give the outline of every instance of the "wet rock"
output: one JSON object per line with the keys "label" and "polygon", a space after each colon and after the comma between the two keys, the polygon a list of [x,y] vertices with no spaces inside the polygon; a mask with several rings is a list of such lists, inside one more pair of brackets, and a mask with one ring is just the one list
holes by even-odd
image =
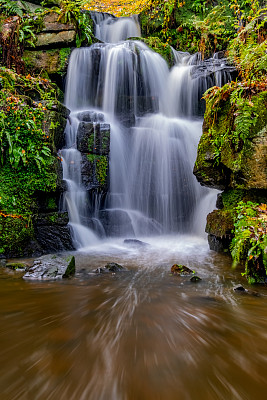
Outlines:
{"label": "wet rock", "polygon": [[134,236],[134,232],[131,219],[127,211],[114,209],[114,210],[111,209],[107,210],[101,210],[99,213],[99,219],[105,231],[107,236],[115,236],[119,237],[124,236],[126,231],[130,234]]}
{"label": "wet rock", "polygon": [[181,275],[179,276],[189,275],[195,273],[191,269],[183,265],[178,264],[174,264],[171,268],[171,273],[174,275]]}
{"label": "wet rock", "polygon": [[64,257],[60,257],[56,255],[46,255],[48,256],[43,256],[34,261],[33,266],[29,268],[29,269],[23,278],[31,280],[56,280],[69,277],[75,274],[75,260],[74,256]]}
{"label": "wet rock", "polygon": [[119,272],[125,270],[125,268],[119,264],[115,263],[107,263],[109,264],[105,265],[105,269],[107,269],[111,272]]}
{"label": "wet rock", "polygon": [[77,149],[82,153],[88,153],[98,155],[108,155],[110,150],[110,124],[101,123],[87,122],[81,121],[78,127],[77,136]]}
{"label": "wet rock", "polygon": [[235,291],[241,292],[245,292],[247,290],[240,284],[236,285],[233,289]]}
{"label": "wet rock", "polygon": [[54,12],[50,12],[44,16],[43,21],[44,26],[43,31],[49,32],[64,31],[71,30],[75,30],[75,28],[74,24],[68,23],[62,23],[58,22],[59,15],[58,14]]}
{"label": "wet rock", "polygon": [[77,117],[79,121],[88,122],[104,122],[104,114],[102,113],[97,112],[93,111],[84,111],[77,114]]}
{"label": "wet rock", "polygon": [[195,275],[191,277],[190,280],[192,282],[196,283],[202,280],[201,278]]}
{"label": "wet rock", "polygon": [[232,289],[236,292],[241,294],[245,294],[258,297],[259,296],[261,295],[258,292],[247,289],[246,289],[240,284],[237,285]]}
{"label": "wet rock", "polygon": [[43,251],[52,253],[57,252],[69,250],[74,250],[69,226],[63,226],[50,223],[50,225],[45,225],[35,226],[35,236]]}
{"label": "wet rock", "polygon": [[95,273],[99,274],[103,274],[112,272],[113,273],[118,272],[127,271],[126,268],[125,268],[119,264],[115,263],[109,263],[104,266],[106,267],[100,267],[92,271]]}
{"label": "wet rock", "polygon": [[131,246],[132,247],[144,247],[149,246],[149,243],[144,242],[136,239],[126,239],[125,238],[124,243]]}

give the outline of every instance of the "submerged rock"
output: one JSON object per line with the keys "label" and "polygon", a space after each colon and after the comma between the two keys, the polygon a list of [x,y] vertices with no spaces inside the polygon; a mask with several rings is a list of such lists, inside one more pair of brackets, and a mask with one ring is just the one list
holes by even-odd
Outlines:
{"label": "submerged rock", "polygon": [[34,261],[33,266],[29,268],[28,272],[24,275],[23,279],[36,280],[56,280],[69,277],[75,274],[75,260],[74,256],[62,257],[55,255],[47,255],[41,257]]}
{"label": "submerged rock", "polygon": [[149,243],[144,242],[136,239],[126,239],[125,238],[124,243],[131,246],[132,247],[142,247],[149,246]]}
{"label": "submerged rock", "polygon": [[247,289],[246,289],[240,284],[237,285],[232,289],[236,292],[241,294],[245,294],[258,297],[259,296],[261,295],[258,292]]}
{"label": "submerged rock", "polygon": [[119,264],[115,263],[109,263],[104,266],[106,267],[100,267],[92,271],[95,273],[101,274],[108,273],[113,272],[111,273],[126,271],[128,270]]}
{"label": "submerged rock", "polygon": [[180,276],[193,274],[194,272],[189,268],[183,265],[178,264],[174,264],[171,268],[171,273],[174,275],[180,275]]}
{"label": "submerged rock", "polygon": [[202,280],[201,278],[196,275],[195,275],[191,277],[190,280],[192,282],[196,283]]}

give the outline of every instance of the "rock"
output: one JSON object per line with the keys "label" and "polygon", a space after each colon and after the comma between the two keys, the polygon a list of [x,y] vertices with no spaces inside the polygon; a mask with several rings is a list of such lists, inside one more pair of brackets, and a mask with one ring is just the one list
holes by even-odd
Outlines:
{"label": "rock", "polygon": [[208,214],[207,218],[207,222],[205,231],[209,234],[208,238],[210,249],[219,252],[225,252],[229,247],[233,236],[232,232],[234,228],[234,215],[232,211],[221,209],[223,210],[215,210],[209,214]]}
{"label": "rock", "polygon": [[229,251],[229,247],[231,243],[231,239],[230,237],[226,237],[220,238],[222,237],[216,237],[215,235],[209,234],[208,237],[209,249],[220,253],[228,253]]}
{"label": "rock", "polygon": [[2,267],[6,267],[6,261],[7,261],[5,257],[1,257],[1,254],[0,257],[0,269]]}
{"label": "rock", "polygon": [[189,275],[194,273],[191,269],[183,265],[175,264],[171,267],[171,273],[174,275],[181,275],[179,276]]}
{"label": "rock", "polygon": [[65,73],[67,69],[68,61],[71,50],[68,46],[67,48],[56,49],[38,50],[25,50],[23,54],[23,59],[25,63],[26,67],[28,71],[32,71],[34,73],[41,73],[45,70],[49,75],[53,74],[57,74],[61,75]]}
{"label": "rock", "polygon": [[16,16],[12,16],[1,22],[1,39],[3,42],[10,38],[11,35],[14,30],[19,23],[20,17]]}
{"label": "rock", "polygon": [[37,242],[41,245],[43,252],[48,252],[50,253],[64,251],[69,251],[74,250],[69,226],[66,225],[64,226],[53,224],[48,225],[35,225],[35,235]]}
{"label": "rock", "polygon": [[239,293],[241,294],[245,294],[258,297],[261,295],[258,292],[250,290],[251,289],[246,289],[240,284],[236,285],[233,289],[234,291]]}
{"label": "rock", "polygon": [[126,268],[125,268],[119,264],[115,263],[109,263],[104,266],[106,267],[100,267],[94,270],[93,271],[93,272],[98,274],[113,273],[118,272],[127,271]]}
{"label": "rock", "polygon": [[77,114],[77,117],[79,121],[88,122],[104,122],[104,114],[98,112],[92,111],[84,111]]}
{"label": "rock", "polygon": [[64,257],[60,257],[56,255],[47,255],[39,258],[40,259],[35,260],[33,266],[29,268],[28,272],[23,276],[24,279],[35,280],[56,280],[69,277],[75,274],[75,260],[74,256]]}
{"label": "rock", "polygon": [[44,16],[43,21],[44,26],[43,31],[49,32],[66,31],[71,30],[75,30],[75,28],[74,24],[70,23],[62,23],[58,22],[59,15],[57,13],[53,12],[50,12]]}
{"label": "rock", "polygon": [[35,45],[35,48],[42,48],[46,47],[55,48],[58,46],[63,47],[74,45],[75,45],[76,34],[75,30],[68,30],[70,31],[65,31],[49,33],[41,33],[37,35],[37,41]]}
{"label": "rock", "polygon": [[202,280],[201,278],[195,275],[191,277],[190,280],[192,282],[196,283]]}
{"label": "rock", "polygon": [[125,236],[125,232],[127,232],[134,236],[134,232],[131,219],[127,211],[115,209],[109,209],[105,210],[101,210],[99,213],[99,219],[105,231],[107,236],[115,236],[120,237]]}
{"label": "rock", "polygon": [[236,285],[233,289],[235,291],[244,292],[247,290],[240,284]]}
{"label": "rock", "polygon": [[111,272],[119,272],[124,270],[126,269],[119,264],[115,263],[108,263],[104,268],[109,270]]}
{"label": "rock", "polygon": [[88,153],[98,155],[108,155],[110,150],[110,124],[100,123],[86,122],[82,121],[84,122],[80,122],[77,133],[77,149],[82,153]]}
{"label": "rock", "polygon": [[132,247],[142,247],[149,246],[149,243],[144,242],[136,239],[126,239],[125,238],[124,243],[131,246]]}
{"label": "rock", "polygon": [[[203,127],[203,133],[199,142],[196,162],[194,168],[194,173],[201,184],[210,187],[220,189],[242,189],[249,190],[254,189],[267,190],[267,129],[266,125],[267,113],[267,91],[263,91],[251,97],[250,102],[253,111],[250,118],[253,122],[247,131],[245,140],[241,139],[236,136],[235,118],[239,113],[235,113],[233,118],[229,118],[232,108],[230,97],[218,99],[219,103],[216,104],[219,110],[215,120],[206,112]],[[220,143],[222,137],[225,139]]]}

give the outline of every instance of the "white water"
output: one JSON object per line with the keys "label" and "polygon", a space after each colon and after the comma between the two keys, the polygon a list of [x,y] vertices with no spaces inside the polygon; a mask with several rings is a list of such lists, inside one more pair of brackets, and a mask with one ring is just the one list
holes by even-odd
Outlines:
{"label": "white water", "polygon": [[[199,110],[199,100],[206,89],[218,82],[222,83],[229,78],[220,60],[212,59],[207,67],[202,61],[199,54],[192,56],[186,53],[175,52],[176,64],[170,71],[165,61],[140,41],[120,41],[125,38],[125,28],[120,20],[109,18],[98,23],[97,28],[105,36],[106,44],[100,43],[87,48],[75,49],[72,53],[68,70],[65,101],[67,107],[71,109],[71,122],[66,131],[66,149],[62,152],[63,158],[64,176],[69,188],[65,198],[65,203],[68,209],[76,247],[80,248],[94,243],[97,239],[93,232],[88,229],[88,221],[91,217],[96,230],[110,236],[135,237],[164,234],[196,232],[203,235],[206,215],[214,207],[217,193],[201,187],[192,173],[199,139],[201,134],[202,118],[198,118]],[[104,113],[106,122],[111,123],[110,180],[110,189],[104,207],[95,208],[94,215],[88,216],[88,199],[81,183],[80,156],[76,144],[77,121],[76,114],[82,110],[96,110]],[[110,43],[118,39],[119,43]],[[133,21],[126,23],[132,26]],[[117,35],[110,34],[115,30]]]}
{"label": "white water", "polygon": [[122,40],[132,37],[140,37],[141,35],[140,27],[138,21],[138,17],[134,16],[126,18],[117,18],[107,14],[95,12],[91,12],[91,16],[94,22],[95,26],[95,37],[103,42],[110,43],[116,43]]}

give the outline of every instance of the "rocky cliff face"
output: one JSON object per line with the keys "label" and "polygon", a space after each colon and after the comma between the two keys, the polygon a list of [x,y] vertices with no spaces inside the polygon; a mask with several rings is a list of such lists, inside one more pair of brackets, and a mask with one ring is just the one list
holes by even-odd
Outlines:
{"label": "rocky cliff face", "polygon": [[[243,101],[242,106],[238,108],[234,103],[231,91],[227,94],[228,86],[219,90],[209,105],[208,101],[203,128],[203,133],[198,148],[197,158],[194,169],[194,173],[201,184],[209,187],[224,190],[217,203],[218,209],[209,214],[207,221],[206,231],[209,235],[209,241],[211,249],[222,251],[228,250],[233,236],[235,213],[235,208],[240,201],[251,201],[257,203],[266,203],[267,197],[267,91],[261,91],[250,95]],[[238,118],[241,114],[243,118],[242,127]]]}

